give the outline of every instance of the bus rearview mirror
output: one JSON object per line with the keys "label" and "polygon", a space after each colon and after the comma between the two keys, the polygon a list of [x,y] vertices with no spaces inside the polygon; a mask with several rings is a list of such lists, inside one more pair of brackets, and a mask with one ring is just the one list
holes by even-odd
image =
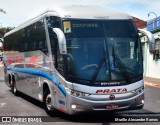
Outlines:
{"label": "bus rearview mirror", "polygon": [[60,54],[64,54],[63,55],[67,54],[66,43],[65,35],[64,34],[61,29],[57,28],[53,28],[53,30],[56,34],[58,39],[59,48],[60,52]]}
{"label": "bus rearview mirror", "polygon": [[138,29],[139,32],[146,36],[147,36],[149,44],[149,49],[150,53],[153,53],[155,50],[155,39],[152,33],[144,29]]}

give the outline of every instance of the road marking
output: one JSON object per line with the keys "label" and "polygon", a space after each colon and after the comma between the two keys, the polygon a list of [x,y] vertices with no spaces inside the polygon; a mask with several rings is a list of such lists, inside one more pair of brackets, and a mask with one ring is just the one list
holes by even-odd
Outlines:
{"label": "road marking", "polygon": [[0,108],[5,107],[3,106],[7,104],[5,103],[0,103]]}

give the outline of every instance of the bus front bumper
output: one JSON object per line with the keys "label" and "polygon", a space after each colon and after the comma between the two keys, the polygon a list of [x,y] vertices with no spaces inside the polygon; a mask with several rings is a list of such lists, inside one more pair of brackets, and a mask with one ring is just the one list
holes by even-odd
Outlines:
{"label": "bus front bumper", "polygon": [[112,112],[127,110],[139,109],[143,108],[144,104],[144,92],[131,98],[118,100],[101,101],[93,101],[80,98],[73,96],[68,96],[69,101],[67,101],[71,103],[68,103],[67,107],[68,111],[67,113],[70,114],[75,114],[83,112],[102,111],[114,111]]}

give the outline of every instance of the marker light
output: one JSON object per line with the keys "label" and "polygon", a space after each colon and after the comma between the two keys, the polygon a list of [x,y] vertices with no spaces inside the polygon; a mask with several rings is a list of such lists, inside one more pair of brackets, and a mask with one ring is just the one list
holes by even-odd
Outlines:
{"label": "marker light", "polygon": [[72,109],[76,109],[76,105],[73,104],[71,107]]}
{"label": "marker light", "polygon": [[143,103],[141,104],[144,104],[144,100],[140,101]]}

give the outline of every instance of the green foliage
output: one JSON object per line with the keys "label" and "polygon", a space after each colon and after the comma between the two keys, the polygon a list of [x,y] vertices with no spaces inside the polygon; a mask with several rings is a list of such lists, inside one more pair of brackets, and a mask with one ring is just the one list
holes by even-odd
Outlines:
{"label": "green foliage", "polygon": [[1,39],[4,35],[6,33],[15,28],[13,27],[3,27],[1,28],[0,29],[0,37]]}

